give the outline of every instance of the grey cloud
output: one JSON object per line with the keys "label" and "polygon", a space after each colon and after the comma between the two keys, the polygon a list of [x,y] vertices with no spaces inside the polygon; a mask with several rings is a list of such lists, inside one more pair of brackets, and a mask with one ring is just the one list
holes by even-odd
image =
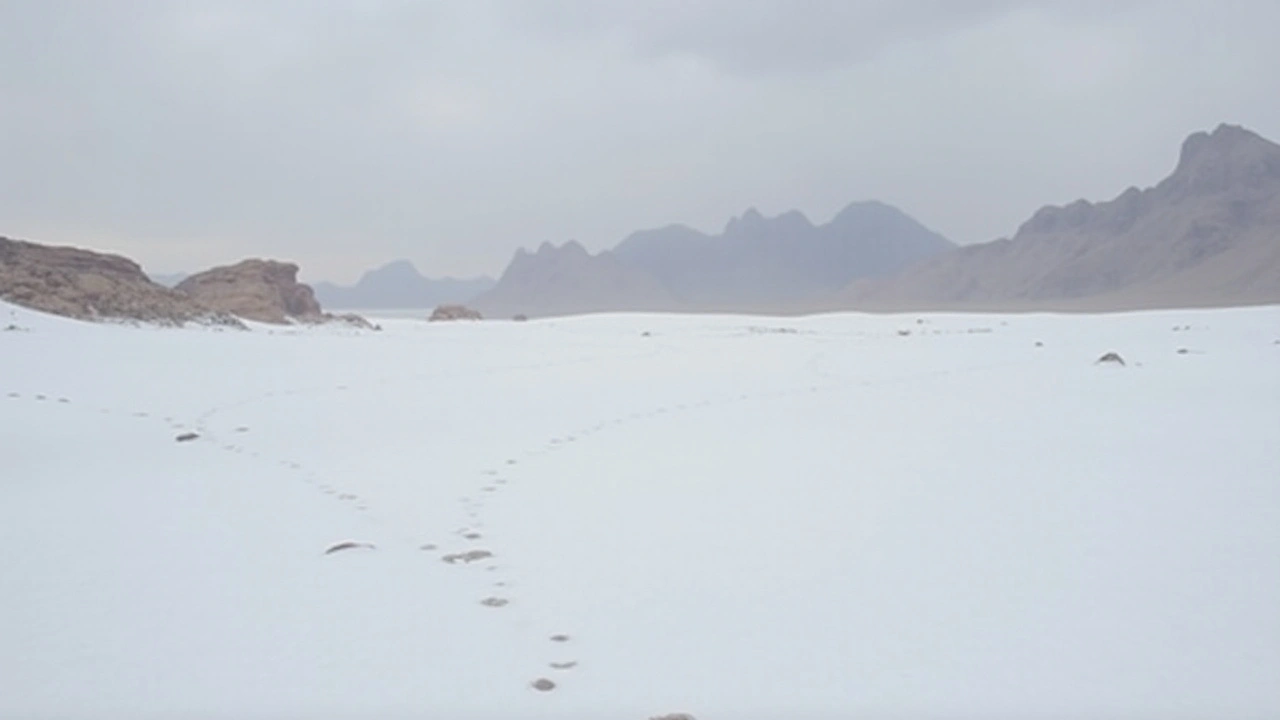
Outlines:
{"label": "grey cloud", "polygon": [[875,198],[894,203],[954,239],[967,243],[1007,234],[1041,204],[1104,196],[1164,174],[1183,135],[1227,120],[1280,136],[1280,102],[1267,92],[1280,52],[1272,39],[1280,4],[1234,0],[1213,5],[1189,2],[1056,3],[1046,0],[879,2],[728,0],[622,2],[551,0],[380,1],[298,0],[60,0],[0,2],[0,233],[126,252],[155,270],[189,270],[254,254],[297,259],[308,276],[352,281],[365,268],[404,256],[430,274],[498,273],[517,246],[576,238],[592,249],[612,245],[632,230],[678,221],[712,231],[751,204],[770,214],[795,207],[821,222],[851,200]]}
{"label": "grey cloud", "polygon": [[[1061,4],[1020,0],[917,0],[911,3],[892,0],[708,0],[697,2],[667,0],[633,3],[589,2],[585,0],[535,0],[516,6],[540,26],[558,32],[602,32],[612,34],[645,56],[695,56],[728,73],[740,74],[813,72],[867,61],[884,48],[903,41],[919,41],[982,24],[993,17],[1023,9],[1056,9]],[[1104,5],[1113,9],[1131,2],[1073,2],[1067,12],[1075,17],[1095,13]]]}

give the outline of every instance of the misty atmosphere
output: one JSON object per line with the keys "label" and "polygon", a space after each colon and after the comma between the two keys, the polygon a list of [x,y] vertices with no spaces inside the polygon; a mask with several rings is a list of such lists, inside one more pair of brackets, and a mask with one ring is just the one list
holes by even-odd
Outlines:
{"label": "misty atmosphere", "polygon": [[1274,92],[1280,5],[1272,2],[752,0],[39,1],[0,0],[0,492],[0,597],[0,718],[594,718],[696,720],[775,718],[1280,718],[1280,96]]}

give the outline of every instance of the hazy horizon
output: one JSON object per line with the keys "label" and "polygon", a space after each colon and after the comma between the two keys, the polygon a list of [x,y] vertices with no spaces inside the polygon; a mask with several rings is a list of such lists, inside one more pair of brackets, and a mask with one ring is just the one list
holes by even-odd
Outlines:
{"label": "hazy horizon", "polygon": [[852,201],[888,202],[959,244],[1005,237],[1042,205],[1111,198],[1131,185],[1149,186],[1171,172],[1185,136],[1227,122],[1280,138],[1280,99],[1264,91],[1280,54],[1271,36],[1280,23],[1280,5],[1266,2],[1089,2],[1068,7],[1042,1],[865,3],[702,0],[633,5],[555,0],[353,4],[291,0],[170,3],[63,1],[0,4],[0,138],[6,180],[0,198],[0,235],[126,254],[154,273],[189,272],[255,255],[298,261],[305,279],[352,283],[366,270],[403,257],[428,276],[499,276],[515,249],[576,239],[593,252],[612,246],[634,230],[679,223],[712,233],[751,206],[770,216],[794,209],[821,223]]}

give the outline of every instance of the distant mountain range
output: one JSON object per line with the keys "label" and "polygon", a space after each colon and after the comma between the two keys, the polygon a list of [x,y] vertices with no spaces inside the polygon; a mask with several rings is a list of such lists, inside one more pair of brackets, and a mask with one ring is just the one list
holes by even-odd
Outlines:
{"label": "distant mountain range", "polygon": [[825,225],[814,225],[796,210],[768,219],[752,209],[730,221],[719,235],[708,235],[681,225],[633,233],[615,248],[592,255],[574,241],[559,247],[544,243],[534,254],[520,249],[496,285],[473,301],[486,315],[548,315],[603,311],[720,311],[795,313],[822,310],[1102,310],[1280,303],[1280,147],[1243,127],[1222,124],[1211,133],[1197,132],[1186,140],[1174,172],[1152,189],[1130,188],[1112,201],[1094,204],[1083,200],[1039,210],[1011,238],[959,248],[895,208],[878,202],[853,203]]}
{"label": "distant mountain range", "polygon": [[718,310],[769,311],[802,305],[832,294],[858,278],[883,276],[955,247],[950,241],[893,207],[875,201],[850,204],[828,223],[816,226],[796,210],[769,219],[752,208],[729,222],[720,234],[709,235],[680,224],[632,233],[614,249],[591,255],[576,241],[557,247],[545,242],[535,254],[520,249],[496,285],[473,302],[489,316],[517,313],[541,315],[610,310]]}
{"label": "distant mountain range", "polygon": [[366,272],[354,286],[343,286],[328,282],[315,283],[313,287],[317,298],[324,307],[343,309],[433,308],[442,304],[466,303],[493,286],[495,281],[487,277],[464,279],[445,278],[433,279],[423,276],[409,260],[398,260]]}
{"label": "distant mountain range", "polygon": [[1236,125],[1221,125],[1211,133],[1199,132],[1185,139],[1175,171],[1154,187],[1142,190],[1132,187],[1111,201],[1094,204],[1081,200],[1064,207],[1044,207],[1023,224],[1013,238],[966,247],[931,258],[891,277],[854,283],[828,302],[830,308],[911,309],[971,308],[976,309],[1131,309],[1169,307],[1280,303],[1280,146]]}

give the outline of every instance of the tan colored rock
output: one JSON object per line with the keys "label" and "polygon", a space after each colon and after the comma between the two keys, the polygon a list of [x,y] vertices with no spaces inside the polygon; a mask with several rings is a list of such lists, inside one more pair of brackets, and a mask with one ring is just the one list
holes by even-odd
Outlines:
{"label": "tan colored rock", "polygon": [[460,305],[441,305],[435,309],[429,319],[431,321],[468,320],[479,320],[483,319],[482,315],[479,311]]}
{"label": "tan colored rock", "polygon": [[179,283],[175,289],[188,295],[204,305],[247,319],[266,323],[285,324],[296,321],[315,322],[323,320],[324,316],[311,288],[297,281],[298,265],[271,260],[249,259],[230,266],[217,267],[191,276]]}
{"label": "tan colored rock", "polygon": [[84,320],[132,320],[169,325],[179,325],[188,322],[244,327],[235,317],[215,311],[184,294],[152,282],[137,263],[121,256],[99,253],[74,247],[50,246],[0,237],[0,299],[37,310]]}

